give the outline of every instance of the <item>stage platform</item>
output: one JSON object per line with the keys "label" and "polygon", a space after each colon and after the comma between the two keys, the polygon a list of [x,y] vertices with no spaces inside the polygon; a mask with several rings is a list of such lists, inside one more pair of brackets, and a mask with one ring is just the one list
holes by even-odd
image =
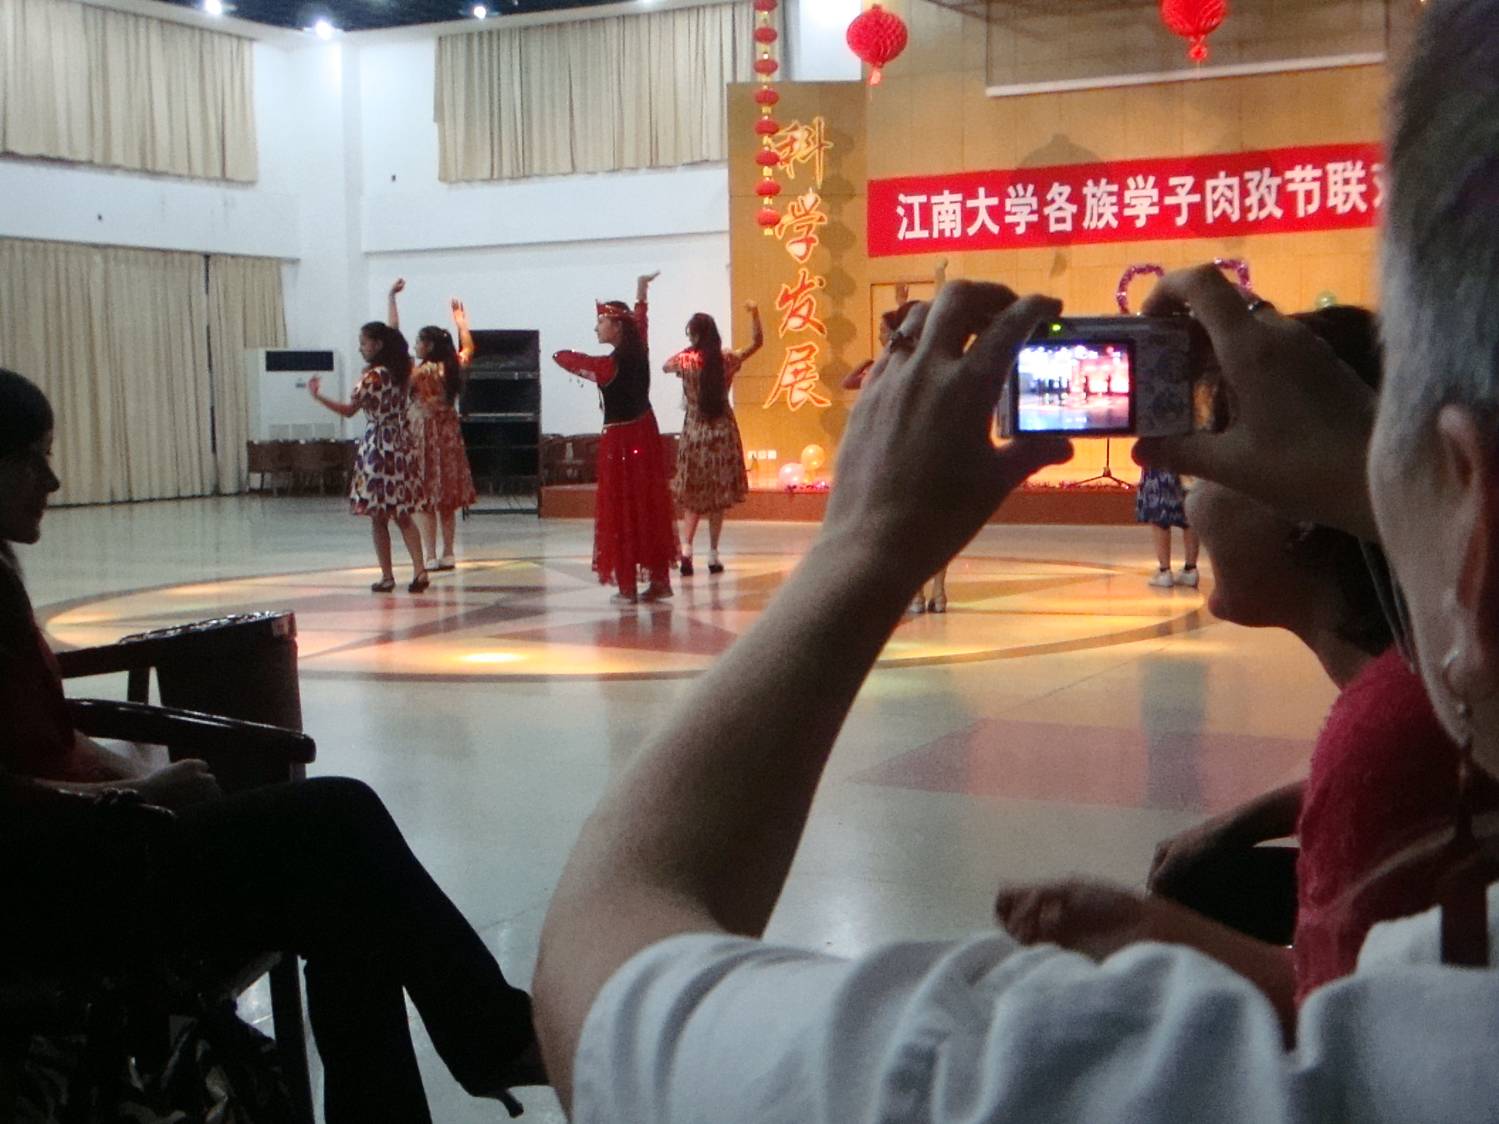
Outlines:
{"label": "stage platform", "polygon": [[[1134,523],[1134,490],[1115,487],[1101,488],[1086,486],[1075,488],[1027,488],[1014,493],[991,519],[990,523],[1072,525],[1121,525]],[[810,522],[822,521],[829,493],[816,491],[752,490],[745,503],[728,511],[728,520]],[[553,485],[541,489],[540,517],[560,519],[593,519],[595,512],[596,485]]]}

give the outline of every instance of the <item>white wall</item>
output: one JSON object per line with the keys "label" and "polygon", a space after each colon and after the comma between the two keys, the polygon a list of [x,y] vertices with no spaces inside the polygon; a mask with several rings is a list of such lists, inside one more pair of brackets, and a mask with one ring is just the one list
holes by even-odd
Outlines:
{"label": "white wall", "polygon": [[[433,114],[435,41],[429,30],[344,36],[330,44],[280,33],[254,44],[260,182],[250,186],[225,186],[40,162],[0,161],[0,235],[283,258],[289,344],[340,350],[346,370],[358,370],[355,337],[359,323],[384,316],[386,290],[392,277],[407,276],[403,327],[448,322],[447,298],[463,296],[476,327],[533,327],[543,333],[543,427],[550,432],[584,432],[598,427],[597,395],[544,360],[559,347],[592,348],[593,298],[631,298],[637,273],[663,270],[653,293],[653,361],[657,367],[679,344],[686,317],[701,310],[728,321],[728,183],[724,165],[488,184],[445,185],[437,179],[437,137]],[[789,76],[801,80],[858,79],[860,67],[843,42],[844,29],[860,8],[860,0],[791,0],[786,16]],[[653,399],[665,430],[680,425],[680,395],[670,377],[658,376]]]}
{"label": "white wall", "polygon": [[568,434],[596,431],[601,423],[596,389],[551,364],[550,355],[561,348],[604,353],[593,334],[595,298],[633,300],[636,275],[661,269],[661,276],[651,288],[652,401],[664,432],[681,428],[681,396],[674,377],[659,373],[661,363],[685,344],[684,325],[692,312],[707,311],[726,324],[729,311],[728,235],[702,235],[391,254],[373,257],[367,300],[369,308],[383,308],[390,279],[404,275],[408,287],[401,300],[402,326],[409,339],[423,324],[449,325],[448,301],[455,295],[463,299],[476,328],[533,328],[541,332],[543,431]]}
{"label": "white wall", "polygon": [[861,63],[846,44],[846,28],[863,8],[862,0],[790,0],[785,15],[789,52],[787,62],[792,79],[796,81],[859,81],[862,76]]}
{"label": "white wall", "polygon": [[[593,333],[593,299],[632,299],[637,274],[662,270],[652,290],[654,366],[678,348],[684,322],[694,311],[708,311],[726,323],[728,315],[728,200],[725,167],[719,163],[672,170],[561,177],[492,184],[443,184],[437,178],[437,132],[432,113],[435,43],[425,40],[368,43],[360,48],[363,155],[362,240],[370,268],[365,308],[369,315],[383,315],[389,282],[404,275],[409,287],[402,301],[402,325],[409,337],[424,323],[448,324],[448,299],[456,295],[465,301],[475,328],[536,328],[542,333],[544,430],[571,434],[598,429],[597,393],[545,359],[560,348],[599,349]],[[680,396],[671,377],[657,375],[651,396],[664,430],[680,426]]]}

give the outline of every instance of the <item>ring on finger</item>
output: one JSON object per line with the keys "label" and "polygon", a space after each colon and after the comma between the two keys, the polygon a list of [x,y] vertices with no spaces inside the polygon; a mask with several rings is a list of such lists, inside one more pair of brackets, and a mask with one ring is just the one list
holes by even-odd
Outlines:
{"label": "ring on finger", "polygon": [[887,349],[892,353],[909,353],[915,350],[918,340],[918,332],[908,332],[903,327],[890,332],[887,342]]}

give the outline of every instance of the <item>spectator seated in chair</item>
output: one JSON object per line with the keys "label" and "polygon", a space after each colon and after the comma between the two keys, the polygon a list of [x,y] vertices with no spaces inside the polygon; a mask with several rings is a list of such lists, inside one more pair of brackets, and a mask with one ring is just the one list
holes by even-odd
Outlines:
{"label": "spectator seated in chair", "polygon": [[[509,984],[485,944],[420,864],[378,797],[359,781],[329,777],[223,795],[201,762],[187,761],[144,774],[76,733],[50,651],[37,628],[11,544],[37,542],[48,496],[60,485],[49,464],[53,419],[47,399],[24,377],[0,369],[0,762],[10,806],[1,823],[6,863],[0,870],[0,947],[25,953],[28,962],[107,968],[118,951],[146,947],[161,940],[214,957],[287,949],[305,958],[309,1014],[325,1069],[327,1122],[430,1120],[412,1046],[403,992],[409,993],[444,1063],[470,1094],[502,1100],[514,1116],[521,1110],[508,1087],[544,1082],[532,1029],[530,997]],[[78,817],[76,799],[103,791],[129,791],[142,803],[170,805],[174,814]],[[138,860],[129,872],[120,867],[122,853]]]}

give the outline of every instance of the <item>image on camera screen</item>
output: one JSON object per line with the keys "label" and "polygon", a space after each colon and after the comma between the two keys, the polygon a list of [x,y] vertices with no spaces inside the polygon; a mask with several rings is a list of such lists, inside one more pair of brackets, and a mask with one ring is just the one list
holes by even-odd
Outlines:
{"label": "image on camera screen", "polygon": [[1021,348],[1016,363],[1017,416],[1015,430],[1020,433],[1061,433],[1084,434],[1129,433],[1132,427],[1131,396],[1133,377],[1130,346],[1122,341],[1050,341]]}

